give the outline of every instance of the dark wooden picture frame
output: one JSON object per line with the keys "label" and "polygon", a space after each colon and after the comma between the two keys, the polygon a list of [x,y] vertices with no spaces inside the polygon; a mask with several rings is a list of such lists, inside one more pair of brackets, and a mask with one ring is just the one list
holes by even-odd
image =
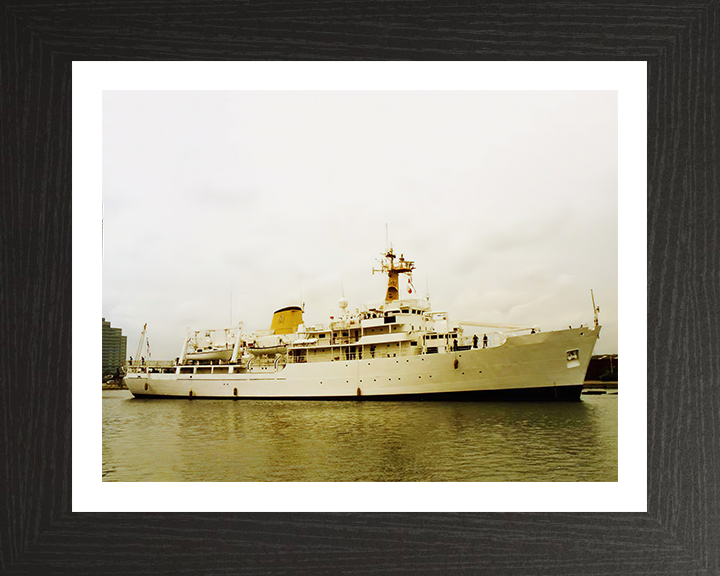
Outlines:
{"label": "dark wooden picture frame", "polygon": [[[0,180],[2,195],[0,301],[0,432],[2,455],[0,503],[0,572],[10,574],[433,574],[715,574],[720,572],[720,434],[718,251],[720,20],[717,1],[611,3],[346,3],[166,2],[157,0],[136,4],[106,1],[84,4],[39,4],[9,0],[0,6]],[[284,514],[92,514],[71,512],[71,389],[72,277],[71,69],[73,60],[142,60],[394,59],[513,60],[643,60],[648,64],[648,513]]]}

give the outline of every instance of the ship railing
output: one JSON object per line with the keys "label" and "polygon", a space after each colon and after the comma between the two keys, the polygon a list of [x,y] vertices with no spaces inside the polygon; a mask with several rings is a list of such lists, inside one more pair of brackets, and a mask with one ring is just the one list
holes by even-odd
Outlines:
{"label": "ship railing", "polygon": [[[307,338],[317,338],[318,342],[317,343],[321,345],[333,345],[335,346],[356,344],[361,338],[361,336],[355,337],[346,336],[325,338],[321,339],[311,333],[306,334],[304,332],[300,340]],[[312,348],[312,346],[307,346],[301,342],[296,345],[297,349],[301,349]]]}
{"label": "ship railing", "polygon": [[336,345],[348,345],[357,343],[361,339],[358,337],[339,337],[337,338],[332,338],[330,341],[331,344]]}
{"label": "ship railing", "polygon": [[[378,344],[374,351],[369,349],[369,344],[363,351],[357,348],[353,350],[347,350],[343,347],[325,348],[321,351],[314,347],[292,348],[288,350],[287,363],[306,363],[378,359],[383,358],[394,358],[422,355],[423,347],[419,344],[415,346],[410,345],[390,351],[386,351]],[[468,350],[472,348],[472,339],[464,339],[458,343],[458,350]],[[427,353],[432,353],[433,347],[429,347]],[[446,352],[452,352],[451,346]]]}
{"label": "ship railing", "polygon": [[174,361],[170,360],[154,360],[149,359],[145,360],[141,360],[139,361],[133,360],[133,362],[127,364],[128,368],[141,367],[147,367],[145,366],[154,367],[165,367],[174,365]]}
{"label": "ship railing", "polygon": [[149,368],[150,367],[145,364],[134,364],[128,366],[127,371],[128,374],[133,373],[147,373],[147,372]]}
{"label": "ship railing", "polygon": [[127,371],[128,374],[136,374],[159,373],[171,373],[175,372],[175,366],[172,362],[166,361],[158,362],[148,365],[134,365],[128,366]]}

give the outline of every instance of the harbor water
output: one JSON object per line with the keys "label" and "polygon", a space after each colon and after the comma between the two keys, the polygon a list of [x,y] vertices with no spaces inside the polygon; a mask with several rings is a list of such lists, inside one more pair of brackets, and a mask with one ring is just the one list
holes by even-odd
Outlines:
{"label": "harbor water", "polygon": [[530,481],[618,481],[618,394],[583,395],[580,402],[523,402],[335,401],[136,399],[126,390],[103,390],[103,481],[138,482],[158,481],[295,482]]}

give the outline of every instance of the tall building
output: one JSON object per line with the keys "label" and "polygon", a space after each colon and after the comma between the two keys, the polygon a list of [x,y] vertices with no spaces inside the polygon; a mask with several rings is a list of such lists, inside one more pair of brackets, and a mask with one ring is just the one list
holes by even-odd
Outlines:
{"label": "tall building", "polygon": [[102,320],[102,376],[111,375],[115,375],[125,364],[127,353],[127,337],[122,334],[122,329],[111,327],[111,323],[106,321],[104,317]]}

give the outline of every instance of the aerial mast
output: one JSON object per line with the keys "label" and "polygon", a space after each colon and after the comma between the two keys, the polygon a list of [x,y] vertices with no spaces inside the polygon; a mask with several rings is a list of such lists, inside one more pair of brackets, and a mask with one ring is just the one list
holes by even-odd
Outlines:
{"label": "aerial mast", "polygon": [[381,265],[381,270],[373,269],[373,273],[386,273],[388,276],[388,285],[385,300],[385,302],[391,302],[399,299],[399,274],[408,274],[410,282],[412,279],[412,272],[415,266],[413,261],[405,260],[403,255],[401,254],[396,265],[395,260],[397,256],[394,252],[392,246],[383,254],[384,260],[380,261]]}

